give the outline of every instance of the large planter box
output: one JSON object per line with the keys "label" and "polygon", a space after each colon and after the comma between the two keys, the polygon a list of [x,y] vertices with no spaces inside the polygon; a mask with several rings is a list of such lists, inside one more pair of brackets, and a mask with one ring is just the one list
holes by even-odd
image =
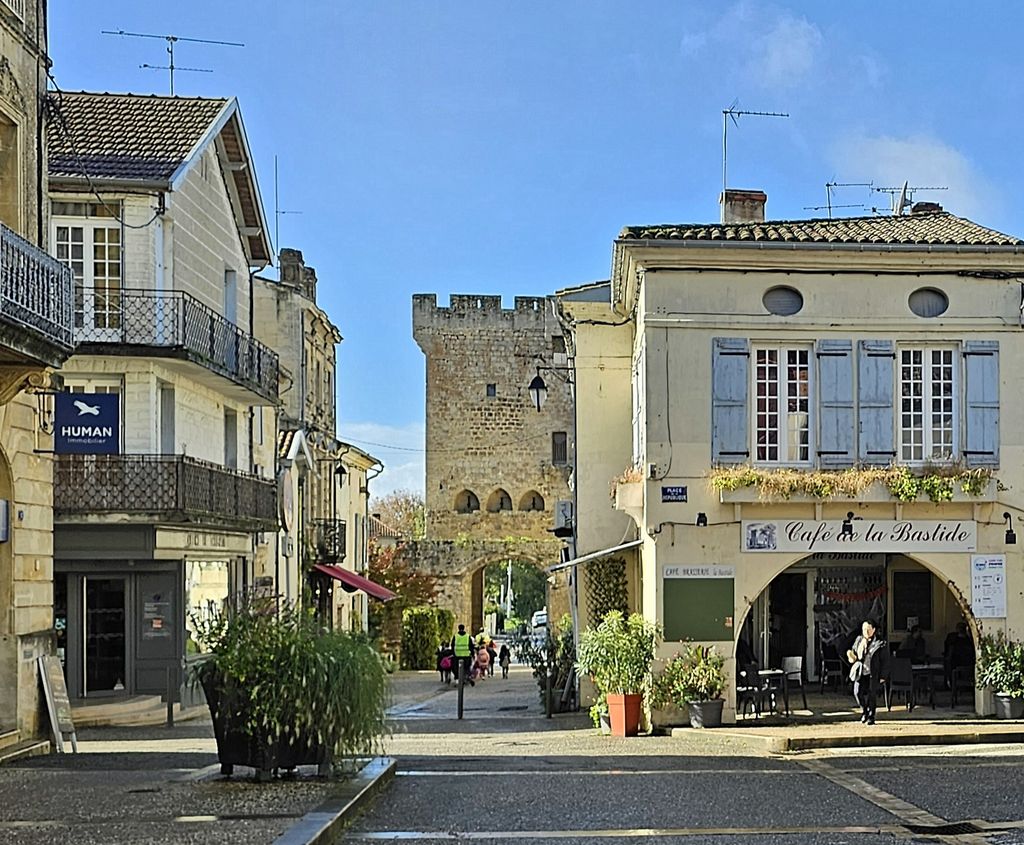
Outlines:
{"label": "large planter box", "polygon": [[656,731],[666,731],[671,728],[676,727],[684,727],[690,725],[688,709],[687,707],[680,708],[674,705],[667,705],[662,708],[651,708],[651,720],[652,728]]}
{"label": "large planter box", "polygon": [[302,765],[317,765],[321,774],[328,774],[331,762],[330,751],[307,737],[299,737],[293,742],[289,742],[287,737],[271,738],[264,736],[255,736],[246,729],[244,716],[247,700],[244,689],[238,687],[215,672],[201,668],[198,674],[211,713],[222,774],[231,775],[236,764],[255,769],[257,781],[263,780],[275,770],[290,770]]}
{"label": "large planter box", "polygon": [[[876,482],[852,497],[838,494],[828,498],[823,498],[797,493],[786,499],[780,498],[763,499],[757,486],[745,487],[729,491],[721,491],[719,495],[721,503],[757,503],[761,504],[835,502],[878,503],[890,503],[898,501],[883,483]],[[997,480],[992,478],[979,496],[971,496],[961,490],[959,483],[954,482],[952,491],[954,503],[980,503],[997,501]],[[912,503],[931,503],[926,495],[921,494]]]}
{"label": "large planter box", "polygon": [[718,699],[714,700],[688,703],[690,725],[695,728],[703,728],[720,727],[722,723],[722,716],[724,700]]}
{"label": "large planter box", "polygon": [[639,694],[608,694],[607,699],[611,725],[611,732],[613,736],[629,737],[638,735],[641,715],[643,697]]}
{"label": "large planter box", "polygon": [[615,485],[615,509],[625,511],[642,511],[644,504],[645,481],[636,481],[632,482],[620,482]]}
{"label": "large planter box", "polygon": [[1003,719],[1020,719],[1024,714],[1024,699],[1012,697],[1005,695],[996,694],[993,698],[994,699],[995,713],[996,718]]}

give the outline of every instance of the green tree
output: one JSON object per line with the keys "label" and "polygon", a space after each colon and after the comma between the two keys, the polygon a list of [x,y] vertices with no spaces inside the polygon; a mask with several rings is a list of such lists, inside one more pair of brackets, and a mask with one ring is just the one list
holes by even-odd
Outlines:
{"label": "green tree", "polygon": [[378,516],[385,525],[396,530],[404,540],[416,540],[423,539],[425,535],[425,503],[421,494],[406,490],[397,490],[382,497],[373,499],[370,504],[370,512]]}

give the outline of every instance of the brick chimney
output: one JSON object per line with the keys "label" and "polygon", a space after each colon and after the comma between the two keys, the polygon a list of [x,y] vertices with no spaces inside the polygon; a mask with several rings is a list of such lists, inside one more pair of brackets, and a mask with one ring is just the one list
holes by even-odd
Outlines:
{"label": "brick chimney", "polygon": [[753,190],[727,189],[720,196],[721,214],[721,220],[722,224],[764,222],[767,197],[763,191]]}
{"label": "brick chimney", "polygon": [[938,213],[943,211],[942,207],[938,202],[919,201],[921,202],[914,203],[911,209],[911,214],[917,214]]}
{"label": "brick chimney", "polygon": [[279,271],[281,284],[296,288],[306,298],[315,303],[317,279],[315,269],[304,264],[303,254],[300,250],[288,248],[282,248],[279,257]]}

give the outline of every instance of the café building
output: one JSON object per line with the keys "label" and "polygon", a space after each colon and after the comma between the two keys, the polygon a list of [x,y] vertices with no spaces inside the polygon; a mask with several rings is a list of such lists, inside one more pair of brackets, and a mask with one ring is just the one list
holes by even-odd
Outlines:
{"label": "caf\u00e9 building", "polygon": [[[1022,400],[1012,381],[1023,362],[1024,242],[921,202],[906,214],[829,220],[764,221],[764,193],[726,191],[721,224],[627,227],[614,242],[611,280],[560,291],[557,306],[568,335],[577,401],[576,553],[581,627],[588,625],[596,559],[620,560],[628,578],[630,605],[665,630],[658,657],[669,658],[688,640],[714,645],[727,659],[726,719],[735,718],[737,663],[753,660],[764,669],[797,665],[805,684],[827,675],[841,690],[849,666],[842,657],[865,618],[874,618],[889,643],[903,643],[915,627],[925,642],[917,650],[936,670],[935,689],[947,686],[950,645],[960,622],[968,628],[961,652],[973,653],[982,632],[1023,637],[1024,581],[1017,535],[1021,524]],[[959,701],[991,713],[991,691],[974,690],[972,670]]]}

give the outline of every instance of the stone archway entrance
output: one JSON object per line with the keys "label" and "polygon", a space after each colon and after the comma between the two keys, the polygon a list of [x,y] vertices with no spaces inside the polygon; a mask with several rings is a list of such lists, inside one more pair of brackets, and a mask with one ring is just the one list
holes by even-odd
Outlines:
{"label": "stone archway entrance", "polygon": [[[845,690],[849,666],[844,656],[859,632],[863,619],[874,619],[893,656],[910,660],[914,679],[927,703],[937,703],[948,712],[952,701],[953,670],[959,665],[973,665],[978,630],[965,597],[923,560],[907,554],[820,554],[803,558],[776,575],[749,605],[737,634],[737,667],[754,660],[760,668],[782,668],[800,658],[805,683],[815,690]],[[958,707],[974,709],[975,696],[972,688],[958,691]],[[931,719],[938,712],[926,709],[914,712]],[[957,636],[960,623],[967,624],[967,637]],[[919,630],[914,638],[910,632],[915,627]]]}

